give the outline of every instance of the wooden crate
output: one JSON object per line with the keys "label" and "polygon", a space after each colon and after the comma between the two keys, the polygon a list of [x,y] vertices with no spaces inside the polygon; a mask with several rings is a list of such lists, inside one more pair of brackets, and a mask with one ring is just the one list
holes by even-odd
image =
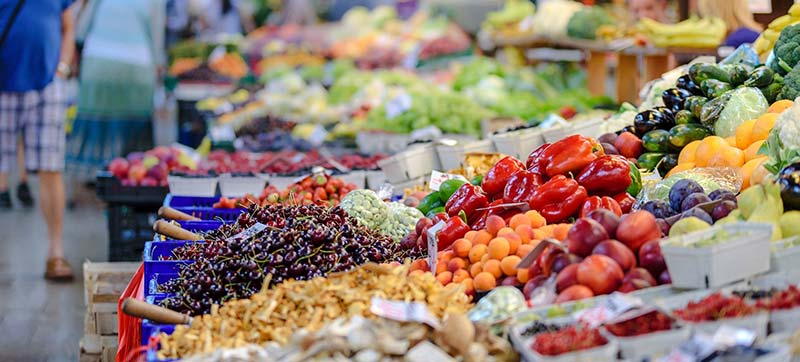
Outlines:
{"label": "wooden crate", "polygon": [[95,263],[86,261],[83,265],[86,313],[84,323],[84,335],[80,342],[80,362],[114,362],[118,344],[118,323],[117,302],[141,263],[125,262]]}
{"label": "wooden crate", "polygon": [[85,297],[85,304],[98,303],[116,302],[121,294],[125,289],[141,263],[137,262],[102,262],[96,263],[87,261],[83,265]]}

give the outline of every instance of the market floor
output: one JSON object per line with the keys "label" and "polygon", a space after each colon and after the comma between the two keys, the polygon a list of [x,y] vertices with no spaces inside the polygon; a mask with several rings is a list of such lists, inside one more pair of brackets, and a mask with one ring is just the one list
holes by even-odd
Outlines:
{"label": "market floor", "polygon": [[107,240],[106,221],[103,209],[92,202],[82,203],[65,213],[64,228],[65,254],[77,273],[73,283],[59,284],[45,281],[43,277],[47,248],[45,224],[38,208],[24,209],[18,207],[9,211],[0,211],[0,331],[4,332],[0,340],[0,361],[78,361],[79,341],[83,334],[84,312],[83,287],[81,269],[84,260],[103,261],[107,259]]}

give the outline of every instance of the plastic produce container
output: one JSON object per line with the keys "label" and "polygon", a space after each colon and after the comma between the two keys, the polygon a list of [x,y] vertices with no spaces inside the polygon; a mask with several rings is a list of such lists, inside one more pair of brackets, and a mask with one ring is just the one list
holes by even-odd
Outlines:
{"label": "plastic produce container", "polygon": [[797,241],[800,237],[796,236],[794,237],[785,239],[774,242],[771,247],[770,271],[779,271],[800,270],[800,244],[794,246],[786,247],[786,245]]}
{"label": "plastic produce container", "polygon": [[615,341],[609,340],[607,344],[593,348],[554,356],[547,356],[540,354],[532,349],[529,344],[525,349],[518,349],[523,357],[525,361],[536,362],[616,362],[619,348]]}
{"label": "plastic produce container", "polygon": [[218,182],[218,177],[193,177],[171,176],[167,176],[170,192],[171,194],[185,196],[201,196],[208,197],[215,196]]}
{"label": "plastic produce container", "polygon": [[655,332],[643,335],[628,337],[618,337],[604,330],[604,335],[608,338],[617,342],[623,359],[634,361],[640,361],[648,357],[652,360],[665,355],[682,342],[688,339],[691,334],[691,328],[687,326],[682,327],[669,330]]}
{"label": "plastic produce container", "polygon": [[427,143],[428,144],[413,145],[406,150],[378,162],[379,167],[383,170],[386,175],[388,181],[394,184],[404,181],[426,176],[430,174],[432,170],[441,168],[433,143]]}
{"label": "plastic produce container", "polygon": [[490,137],[497,152],[515,157],[521,160],[525,160],[530,153],[546,142],[542,135],[542,130],[538,128],[528,128],[528,129],[493,135]]}
{"label": "plastic produce container", "polygon": [[387,182],[387,176],[383,171],[379,170],[369,170],[365,171],[366,181],[367,186],[371,189],[376,190],[382,186],[383,184]]}
{"label": "plastic produce container", "polygon": [[[770,241],[772,226],[768,224],[741,222],[712,227],[709,229],[691,233],[674,238],[669,238],[661,241],[661,248],[672,279],[672,286],[682,288],[714,288],[770,270]],[[711,237],[722,230],[732,233],[743,233],[725,241],[705,247],[692,247],[691,245]]]}
{"label": "plastic produce container", "polygon": [[276,187],[278,190],[282,190],[286,189],[290,185],[302,178],[295,176],[287,176],[273,175],[269,177],[269,185]]}
{"label": "plastic produce container", "polygon": [[772,333],[789,332],[793,332],[800,328],[800,307],[796,307],[790,309],[774,310],[769,313],[769,322]]}
{"label": "plastic produce container", "polygon": [[221,175],[219,178],[219,185],[222,196],[229,197],[241,197],[250,194],[257,196],[261,194],[267,182],[267,178],[263,176],[241,176]]}
{"label": "plastic produce container", "polygon": [[464,161],[465,155],[469,153],[488,153],[493,152],[494,148],[492,141],[487,139],[488,140],[483,140],[466,143],[459,143],[453,146],[443,145],[437,145],[436,150],[443,170],[449,170],[459,168]]}
{"label": "plastic produce container", "polygon": [[[694,331],[699,331],[707,334],[711,334],[715,333],[717,329],[723,325],[752,330],[763,340],[767,335],[767,330],[769,319],[769,314],[765,312],[760,312],[748,316],[737,318],[729,318],[715,321],[699,322],[691,322],[678,319],[682,324],[692,327]],[[672,311],[683,308],[690,302],[696,302],[716,292],[715,290],[698,290],[677,295],[673,297],[662,300],[658,302],[664,309]]]}
{"label": "plastic produce container", "polygon": [[545,143],[551,143],[555,142],[572,135],[577,134],[581,134],[575,128],[573,124],[569,124],[563,126],[559,125],[548,128],[542,131],[542,135]]}
{"label": "plastic produce container", "polygon": [[339,177],[345,182],[354,184],[357,188],[362,189],[366,187],[366,172],[362,170],[353,170],[347,173],[339,175],[334,175],[334,177]]}

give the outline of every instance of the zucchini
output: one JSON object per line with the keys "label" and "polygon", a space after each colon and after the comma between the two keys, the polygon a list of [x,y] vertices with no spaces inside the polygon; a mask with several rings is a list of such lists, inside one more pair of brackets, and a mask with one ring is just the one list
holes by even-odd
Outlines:
{"label": "zucchini", "polygon": [[666,154],[660,161],[657,166],[657,170],[662,177],[675,167],[678,163],[678,154]]}
{"label": "zucchini", "polygon": [[661,159],[664,157],[665,153],[659,153],[648,152],[641,154],[637,160],[637,164],[640,169],[643,169],[649,172],[653,170]]}
{"label": "zucchini", "polygon": [[700,118],[701,110],[704,104],[708,102],[708,98],[701,96],[691,96],[686,98],[684,102],[684,109],[692,112],[696,118]]}
{"label": "zucchini", "polygon": [[755,87],[760,88],[769,86],[773,81],[775,73],[771,68],[764,66],[757,68],[750,73],[747,80],[744,83],[745,86]]}
{"label": "zucchini", "polygon": [[665,130],[660,129],[656,129],[648,132],[642,136],[643,147],[648,151],[651,152],[667,152],[670,147],[670,132]]}
{"label": "zucchini", "polygon": [[777,100],[783,87],[782,83],[772,83],[765,87],[759,88],[762,93],[768,102],[771,103]]}
{"label": "zucchini", "polygon": [[748,78],[748,68],[741,64],[732,64],[734,65],[723,66],[728,72],[730,81],[729,82],[732,87],[735,87],[744,83]]}
{"label": "zucchini", "polygon": [[681,110],[675,114],[675,123],[678,124],[690,124],[699,123],[698,119],[691,111],[687,110]]}
{"label": "zucchini", "polygon": [[677,149],[681,149],[693,141],[702,139],[712,134],[706,127],[698,124],[678,124],[669,131],[669,143]]}
{"label": "zucchini", "polygon": [[724,93],[732,89],[732,87],[730,83],[725,82],[714,79],[708,79],[701,82],[700,86],[705,95],[710,99],[714,99],[719,97]]}
{"label": "zucchini", "polygon": [[713,79],[725,82],[730,82],[730,78],[728,72],[715,64],[703,63],[694,63],[689,68],[689,76],[694,83],[699,85],[703,81],[709,79]]}

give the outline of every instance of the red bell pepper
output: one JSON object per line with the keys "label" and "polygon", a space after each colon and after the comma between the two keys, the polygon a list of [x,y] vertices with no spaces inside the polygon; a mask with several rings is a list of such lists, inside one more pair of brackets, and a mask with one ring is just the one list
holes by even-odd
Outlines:
{"label": "red bell pepper", "polygon": [[543,179],[540,174],[524,170],[520,170],[511,175],[507,182],[503,192],[503,200],[508,203],[525,202],[529,202],[537,187],[543,183]]}
{"label": "red bell pepper", "polygon": [[465,183],[451,195],[444,208],[451,217],[458,215],[462,210],[466,215],[468,220],[472,220],[473,216],[478,208],[484,208],[489,204],[488,199],[479,186],[472,185],[468,183]]}
{"label": "red bell pepper", "polygon": [[631,183],[630,165],[625,157],[605,155],[599,157],[586,166],[576,178],[579,184],[587,189],[590,194],[608,196],[617,194],[626,190]]}
{"label": "red bell pepper", "polygon": [[524,169],[524,165],[522,162],[511,156],[506,156],[493,165],[482,180],[481,186],[488,195],[493,197],[502,194],[508,180],[514,172]]}
{"label": "red bell pepper", "polygon": [[471,229],[461,217],[452,217],[445,221],[444,227],[437,233],[438,243],[437,248],[439,252],[447,248],[460,238],[461,238]]}
{"label": "red bell pepper", "polygon": [[636,201],[634,197],[626,192],[622,192],[612,197],[617,201],[620,206],[622,213],[625,214],[629,213]]}
{"label": "red bell pepper", "polygon": [[588,195],[586,189],[578,184],[574,179],[568,178],[562,175],[557,175],[542,185],[538,187],[529,203],[531,208],[538,211],[546,220],[548,224],[563,221],[573,216],[578,212]]}
{"label": "red bell pepper", "polygon": [[545,159],[541,156],[543,153],[550,145],[549,143],[546,143],[541,146],[530,153],[528,157],[526,162],[526,166],[529,171],[541,174],[545,173],[544,172],[544,168],[546,165],[544,162]]}
{"label": "red bell pepper", "polygon": [[603,149],[595,140],[579,135],[573,135],[560,140],[552,144],[543,151],[541,155],[544,163],[544,175],[548,177],[553,177],[557,175],[565,175],[569,173],[577,174],[598,157],[603,154]]}
{"label": "red bell pepper", "polygon": [[622,211],[620,206],[618,202],[612,198],[607,196],[599,197],[601,196],[589,196],[584,202],[581,208],[580,215],[581,218],[585,217],[588,213],[594,210],[599,209],[606,209],[612,212],[618,216],[622,216]]}

